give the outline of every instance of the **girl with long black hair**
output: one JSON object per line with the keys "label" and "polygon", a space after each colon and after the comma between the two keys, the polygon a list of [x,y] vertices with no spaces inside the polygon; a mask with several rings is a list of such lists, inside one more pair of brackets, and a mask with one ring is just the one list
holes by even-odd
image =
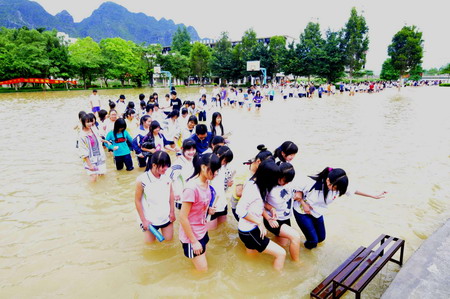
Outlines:
{"label": "girl with long black hair", "polygon": [[325,240],[326,234],[323,215],[326,211],[328,206],[343,195],[349,195],[354,194],[362,196],[369,197],[376,199],[384,198],[386,191],[380,194],[375,196],[358,191],[348,190],[349,180],[346,173],[343,169],[326,167],[323,171],[314,176],[312,176],[300,186],[296,187],[296,191],[300,191],[300,198],[296,198],[294,205],[294,214],[296,221],[306,238],[304,245],[307,249],[315,248],[317,244]]}
{"label": "girl with long black hair", "polygon": [[186,257],[191,258],[195,267],[199,271],[207,271],[208,267],[206,256],[206,245],[209,240],[206,223],[206,218],[208,214],[210,202],[214,193],[209,183],[213,179],[221,165],[218,157],[214,154],[204,154],[195,161],[194,171],[193,175],[189,178],[187,183],[183,192],[181,210],[179,215],[180,225],[179,236]]}
{"label": "girl with long black hair", "polygon": [[291,141],[284,141],[274,152],[274,158],[275,158],[278,165],[285,162],[291,162],[295,157],[298,152],[298,146],[294,143]]}
{"label": "girl with long black hair", "polygon": [[173,222],[175,221],[174,202],[174,197],[172,185],[169,176],[165,174],[171,165],[170,157],[167,153],[160,151],[152,156],[148,163],[149,165],[148,170],[139,176],[136,181],[135,198],[135,203],[139,218],[140,226],[145,235],[145,241],[149,243],[154,242],[156,238],[148,229],[150,224],[157,230],[161,229],[162,234],[167,242],[173,239]]}
{"label": "girl with long black hair", "polygon": [[108,133],[105,139],[110,143],[106,146],[113,151],[116,168],[117,170],[121,170],[125,164],[127,172],[134,169],[132,160],[130,152],[130,148],[128,144],[132,144],[132,138],[126,130],[127,126],[125,120],[122,118],[120,118],[115,121],[114,125],[114,129]]}
{"label": "girl with long black hair", "polygon": [[276,270],[280,270],[283,268],[286,255],[286,251],[280,246],[269,239],[266,235],[267,232],[263,222],[264,204],[267,196],[270,192],[278,183],[280,176],[279,166],[275,164],[272,159],[268,159],[260,164],[250,182],[245,185],[242,196],[237,205],[236,212],[240,218],[238,226],[239,236],[246,247],[248,253],[258,252],[273,255],[275,258],[273,265]]}

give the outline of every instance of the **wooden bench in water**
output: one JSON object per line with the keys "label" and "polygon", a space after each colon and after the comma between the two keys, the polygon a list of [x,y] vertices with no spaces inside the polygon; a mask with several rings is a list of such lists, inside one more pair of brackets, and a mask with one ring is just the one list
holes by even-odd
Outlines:
{"label": "wooden bench in water", "polygon": [[[389,260],[402,266],[403,262],[404,247],[405,241],[401,239],[382,234],[367,248],[361,246],[343,263],[310,293],[311,298],[339,298],[348,290],[355,292],[355,298],[360,298],[361,293],[368,284],[385,265]],[[399,260],[392,259],[394,255],[400,248],[400,256]],[[375,249],[378,244],[379,246]]]}

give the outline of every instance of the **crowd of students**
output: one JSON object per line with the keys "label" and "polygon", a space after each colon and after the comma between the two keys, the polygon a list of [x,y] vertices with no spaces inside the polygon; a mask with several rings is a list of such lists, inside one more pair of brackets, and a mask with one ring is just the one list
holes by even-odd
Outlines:
{"label": "crowd of students", "polygon": [[[312,249],[325,239],[325,230],[323,215],[329,205],[344,194],[355,194],[375,198],[383,198],[385,193],[375,196],[350,189],[348,177],[343,169],[327,167],[318,174],[303,178],[298,176],[291,162],[298,153],[298,147],[293,141],[286,141],[272,152],[263,145],[258,145],[256,156],[242,163],[248,168],[239,174],[228,165],[235,158],[229,142],[230,134],[224,130],[221,112],[212,113],[209,129],[206,122],[208,107],[206,90],[201,87],[198,103],[182,102],[174,89],[166,98],[165,104],[159,102],[157,93],[152,94],[146,103],[144,95],[140,95],[137,107],[131,102],[125,103],[125,96],[121,95],[117,101],[109,101],[109,111],[103,110],[96,89],[88,100],[93,112],[88,113],[81,111],[79,115],[80,125],[78,145],[85,170],[93,182],[106,173],[106,152],[111,150],[117,171],[125,167],[128,172],[134,170],[132,154],[133,150],[139,167],[146,169],[137,177],[135,189],[135,204],[138,215],[138,221],[147,242],[153,242],[157,239],[151,230],[157,229],[168,242],[173,239],[174,223],[179,222],[179,235],[184,255],[191,260],[198,271],[206,271],[208,267],[206,248],[209,241],[208,231],[216,229],[228,219],[228,206],[238,224],[237,234],[249,253],[265,253],[274,256],[274,269],[282,270],[287,253],[283,246],[288,246],[291,259],[295,262],[300,260],[301,234],[291,226],[291,219],[293,215],[305,238],[304,248]],[[227,105],[244,107],[246,101],[253,102],[258,109],[266,95],[270,98],[274,93],[262,93],[259,87],[250,87],[245,98],[242,89],[224,88],[213,90],[215,100],[208,105]],[[275,235],[271,240],[268,236],[267,231]],[[235,92],[236,97],[229,94]]]}

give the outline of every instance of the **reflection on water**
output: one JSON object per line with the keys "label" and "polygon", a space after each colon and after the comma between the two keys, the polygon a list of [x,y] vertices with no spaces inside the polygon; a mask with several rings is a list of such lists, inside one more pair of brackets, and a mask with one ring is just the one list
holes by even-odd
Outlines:
{"label": "reflection on water", "polygon": [[[263,142],[271,150],[287,139],[299,144],[300,151],[294,161],[298,175],[313,174],[327,166],[345,168],[355,188],[372,192],[389,190],[388,199],[380,200],[355,197],[333,205],[325,219],[327,227],[327,240],[314,251],[301,248],[301,263],[297,266],[287,260],[283,274],[274,273],[271,266],[272,258],[268,256],[247,257],[236,232],[237,224],[231,216],[226,225],[211,233],[208,248],[209,274],[196,274],[189,260],[184,257],[179,241],[146,246],[137,224],[133,198],[135,177],[141,172],[135,169],[132,173],[115,171],[110,157],[107,175],[96,184],[89,183],[75,149],[75,135],[72,128],[76,123],[78,110],[87,109],[88,91],[8,94],[0,95],[0,118],[6,126],[2,134],[0,188],[1,218],[0,291],[5,298],[44,297],[131,297],[186,296],[205,297],[213,296],[232,297],[251,295],[261,297],[307,297],[312,289],[359,246],[370,244],[381,232],[406,239],[406,259],[410,256],[427,237],[450,216],[450,205],[448,185],[450,160],[450,119],[447,114],[450,88],[404,88],[399,95],[396,90],[388,90],[380,94],[326,97],[319,100],[292,99],[285,102],[278,98],[272,103],[264,103],[260,113],[224,108],[222,112],[226,131],[233,130],[231,147],[235,154],[235,167],[255,155],[257,145]],[[389,264],[364,292],[368,298],[377,298],[386,289],[399,267]],[[122,93],[129,99],[137,99],[139,93],[150,94],[150,89],[136,90],[111,90],[98,92],[105,104]],[[197,98],[197,88],[179,89],[180,99]],[[156,90],[163,99],[165,90]]]}

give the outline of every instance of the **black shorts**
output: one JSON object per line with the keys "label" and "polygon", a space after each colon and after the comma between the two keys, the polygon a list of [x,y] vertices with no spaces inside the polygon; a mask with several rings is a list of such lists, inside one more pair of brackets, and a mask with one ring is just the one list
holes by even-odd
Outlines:
{"label": "black shorts", "polygon": [[[182,243],[182,246],[184,251],[184,255],[188,258],[193,258],[197,256],[199,256],[193,252],[192,244],[190,243]],[[203,250],[201,254],[200,255],[206,252],[206,245],[209,241],[209,237],[207,232],[204,237],[200,240],[198,241],[201,243]]]}
{"label": "black shorts", "polygon": [[[169,220],[168,222],[162,225],[156,226],[158,225],[153,225],[153,226],[156,230],[164,228],[170,225],[171,223]],[[141,231],[145,231],[142,223],[140,223],[140,228],[143,230]]]}
{"label": "black shorts", "polygon": [[284,220],[277,220],[278,224],[279,224],[278,228],[272,228],[266,219],[263,220],[265,226],[267,230],[274,234],[274,235],[279,236],[281,227],[284,224],[291,226],[291,224],[290,219]]}
{"label": "black shorts", "polygon": [[261,233],[258,227],[257,227],[252,230],[247,232],[243,232],[239,230],[239,236],[241,240],[248,249],[256,250],[259,252],[263,252],[269,244],[270,240],[268,237],[261,238]]}
{"label": "black shorts", "polygon": [[228,214],[228,206],[226,206],[224,211],[220,212],[216,212],[215,214],[211,215],[211,217],[210,221],[214,220],[221,216],[224,216]]}

